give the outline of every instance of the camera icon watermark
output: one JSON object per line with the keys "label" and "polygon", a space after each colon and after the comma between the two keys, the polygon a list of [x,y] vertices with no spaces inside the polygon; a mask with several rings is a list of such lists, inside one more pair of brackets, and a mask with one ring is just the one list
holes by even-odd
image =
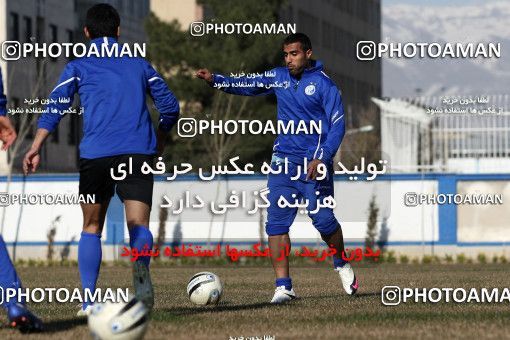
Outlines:
{"label": "camera icon watermark", "polygon": [[356,49],[357,59],[362,61],[373,60],[376,58],[377,50],[376,43],[372,41],[358,41]]}
{"label": "camera icon watermark", "polygon": [[205,33],[205,26],[204,22],[192,22],[190,25],[190,34],[193,36],[203,36]]}
{"label": "camera icon watermark", "polygon": [[4,192],[0,192],[0,207],[6,207],[10,205],[10,195],[8,193]]}
{"label": "camera icon watermark", "polygon": [[192,118],[180,118],[178,121],[178,126],[177,131],[179,136],[185,138],[191,138],[197,135],[197,123],[196,119]]}
{"label": "camera icon watermark", "polygon": [[443,205],[447,204],[462,205],[503,205],[503,194],[499,193],[498,194],[492,193],[480,193],[478,192],[466,194],[438,193],[440,194],[432,193],[428,193],[406,192],[404,196],[404,204],[408,207],[415,207],[422,204],[431,205]]}
{"label": "camera icon watermark", "polygon": [[418,194],[415,192],[406,192],[404,196],[404,202],[405,206],[410,207],[414,207],[418,205]]}
{"label": "camera icon watermark", "polygon": [[401,291],[400,287],[396,286],[386,286],[382,288],[381,295],[381,300],[383,305],[390,306],[395,306],[400,304],[401,300]]}
{"label": "camera icon watermark", "polygon": [[63,56],[67,58],[73,57],[74,58],[89,57],[94,56],[99,58],[103,57],[113,57],[117,58],[126,57],[140,57],[144,58],[146,55],[146,47],[145,43],[122,44],[121,48],[116,44],[102,44],[94,49],[83,43],[29,43],[28,42],[22,43],[18,41],[4,41],[1,46],[1,56],[4,61],[13,61],[28,57],[43,58],[49,57],[56,58]]}
{"label": "camera icon watermark", "polygon": [[20,42],[16,41],[5,41],[2,43],[1,50],[1,55],[3,60],[8,61],[16,60],[20,59],[21,55],[21,46]]}

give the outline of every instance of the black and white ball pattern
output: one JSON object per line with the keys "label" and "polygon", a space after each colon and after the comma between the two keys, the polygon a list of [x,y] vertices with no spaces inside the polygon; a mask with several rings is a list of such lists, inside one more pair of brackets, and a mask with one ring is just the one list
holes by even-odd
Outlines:
{"label": "black and white ball pattern", "polygon": [[216,304],[220,300],[222,293],[223,289],[222,284],[218,276],[213,273],[209,272],[201,272],[192,276],[187,286],[187,292],[189,297],[192,302],[198,305],[203,305]]}

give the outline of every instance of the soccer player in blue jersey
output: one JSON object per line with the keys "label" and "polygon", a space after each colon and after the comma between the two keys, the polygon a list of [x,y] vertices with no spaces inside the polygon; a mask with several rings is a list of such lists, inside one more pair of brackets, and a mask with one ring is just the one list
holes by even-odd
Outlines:
{"label": "soccer player in blue jersey", "polygon": [[[343,287],[348,294],[352,295],[358,290],[358,281],[349,263],[342,259],[341,255],[344,249],[341,226],[336,219],[331,208],[322,207],[317,211],[317,201],[322,202],[325,198],[333,195],[333,159],[340,145],[345,132],[344,112],[340,92],[332,80],[324,73],[322,63],[312,59],[312,48],[310,39],[303,33],[289,35],[283,42],[283,51],[286,67],[278,67],[255,77],[228,77],[218,74],[213,74],[206,69],[198,70],[196,76],[227,93],[248,96],[275,94],[277,98],[277,119],[286,123],[292,120],[296,126],[300,121],[311,122],[321,122],[321,133],[279,134],[274,143],[272,161],[272,167],[276,168],[286,160],[290,162],[287,174],[272,174],[268,175],[269,203],[266,230],[272,255],[272,262],[276,277],[276,288],[272,303],[283,303],[296,297],[290,276],[288,258],[278,261],[280,246],[290,247],[289,229],[293,222],[298,209],[293,207],[279,208],[277,202],[282,195],[289,203],[301,198],[309,199],[308,213],[314,226],[320,233],[323,240],[337,250],[333,258],[334,268],[338,271]],[[328,170],[328,175],[323,180],[317,180],[317,168],[322,162]],[[295,180],[291,180],[297,173],[297,165],[304,166],[305,158],[308,164],[307,172]]]}
{"label": "soccer player in blue jersey", "polygon": [[[43,113],[39,119],[37,132],[34,141],[23,162],[24,173],[35,172],[40,162],[39,154],[44,141],[56,127],[62,117],[61,112],[69,106],[58,102],[60,98],[72,98],[78,92],[83,107],[84,133],[80,145],[80,174],[79,193],[84,195],[95,194],[95,204],[81,204],[83,215],[83,229],[78,247],[78,262],[82,288],[95,291],[102,256],[100,239],[109,202],[115,190],[124,204],[131,247],[140,251],[147,246],[152,250],[153,236],[148,227],[152,201],[153,175],[141,173],[141,167],[145,161],[152,165],[155,155],[162,152],[166,135],[178,119],[179,104],[163,79],[145,59],[141,58],[106,56],[91,56],[73,60],[67,64],[58,83],[49,96],[58,103],[48,105],[49,112]],[[100,51],[101,44],[116,44],[120,31],[120,18],[118,12],[109,4],[96,4],[87,11],[84,33]],[[141,256],[133,265],[133,279],[136,296],[152,309],[154,301],[153,290],[149,270],[150,256]],[[160,115],[159,125],[155,134],[146,102],[147,92],[151,96]],[[109,171],[124,163],[132,164],[132,171],[124,180],[114,180]],[[90,301],[85,301],[78,315],[87,315],[91,308]]]}
{"label": "soccer player in blue jersey", "polygon": [[[10,326],[19,328],[22,332],[33,331],[41,331],[43,325],[40,319],[28,310],[23,300],[17,296],[6,301],[6,296],[1,298],[0,304],[7,312]],[[22,288],[21,282],[11,261],[9,255],[5,242],[1,234],[0,237],[0,287],[5,295],[6,289],[18,289]],[[0,70],[0,139],[3,143],[2,150],[7,150],[9,146],[13,144],[17,136],[16,132],[7,116],[6,101],[3,88],[2,75]]]}

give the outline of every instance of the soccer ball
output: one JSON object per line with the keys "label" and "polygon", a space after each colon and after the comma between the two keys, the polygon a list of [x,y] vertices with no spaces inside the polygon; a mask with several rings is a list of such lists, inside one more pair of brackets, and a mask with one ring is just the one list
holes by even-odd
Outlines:
{"label": "soccer ball", "polygon": [[200,272],[191,277],[187,286],[187,292],[189,297],[192,302],[198,305],[202,305],[215,304],[220,300],[222,294],[223,288],[220,280],[218,276],[213,273],[209,272]]}
{"label": "soccer ball", "polygon": [[109,340],[132,340],[141,339],[145,333],[147,328],[149,316],[149,311],[145,305],[134,297],[130,297],[129,301],[116,303],[111,302],[99,303],[93,305],[90,315],[88,317],[88,325],[91,333],[94,339]]}

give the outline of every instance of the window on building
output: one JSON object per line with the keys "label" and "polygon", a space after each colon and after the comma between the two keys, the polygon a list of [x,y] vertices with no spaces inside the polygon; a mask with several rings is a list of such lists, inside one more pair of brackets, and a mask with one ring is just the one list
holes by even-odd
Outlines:
{"label": "window on building", "polygon": [[[19,133],[20,123],[20,116],[16,114],[16,115],[11,116],[13,121],[14,121],[14,127],[16,132]],[[10,108],[15,109],[19,106],[20,100],[19,102],[19,98],[15,97],[12,97],[8,105]]]}
{"label": "window on building", "polygon": [[58,144],[59,142],[59,127],[57,124],[57,126],[53,132],[52,131],[51,137],[52,135],[51,140],[52,142]]}
{"label": "window on building", "polygon": [[133,16],[135,12],[135,1],[133,0],[128,0],[128,4],[129,8],[128,13],[129,11],[129,15]]}
{"label": "window on building", "polygon": [[15,41],[19,41],[20,36],[19,23],[19,16],[16,12],[11,12],[10,15],[10,21],[9,36],[9,40]]}
{"label": "window on building", "polygon": [[[68,29],[67,31],[66,29],[67,41],[69,43],[73,43],[74,41],[74,33],[73,31]],[[74,57],[71,52],[68,59],[70,60],[74,59]]]}
{"label": "window on building", "polygon": [[31,42],[32,34],[32,18],[30,17],[25,16],[23,19],[24,23],[24,38],[26,43],[30,43]]}
{"label": "window on building", "polygon": [[[58,29],[56,25],[52,24],[50,24],[49,27],[50,39],[50,43],[57,43],[58,41]],[[57,61],[57,58],[51,58],[52,63]]]}
{"label": "window on building", "polygon": [[300,27],[302,31],[306,32],[312,42],[312,46],[316,46],[313,44],[319,44],[319,27],[320,23],[317,17],[305,12],[300,10],[298,13],[298,27]]}
{"label": "window on building", "polygon": [[322,43],[323,47],[331,50],[333,47],[334,42],[334,38],[333,33],[334,35],[333,29],[334,29],[332,25],[327,22],[323,21],[322,24],[322,39],[323,37]]}
{"label": "window on building", "polygon": [[[41,43],[45,42],[45,21],[44,17],[37,16],[36,21],[36,31],[35,33],[37,43]],[[44,63],[42,58],[36,58],[36,69],[38,79],[42,84],[46,83],[46,63]]]}

